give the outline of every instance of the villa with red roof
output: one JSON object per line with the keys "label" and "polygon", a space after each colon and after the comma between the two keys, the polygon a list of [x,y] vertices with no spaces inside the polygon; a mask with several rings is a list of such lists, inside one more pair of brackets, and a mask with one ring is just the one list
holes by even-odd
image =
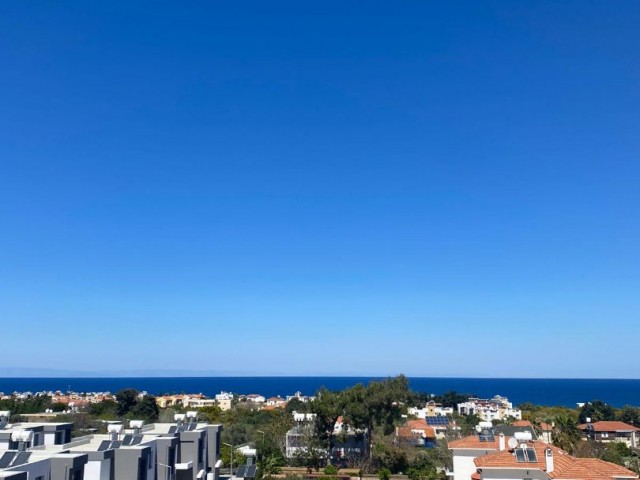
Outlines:
{"label": "villa with red roof", "polygon": [[621,466],[595,458],[577,458],[554,446],[540,442],[528,441],[519,444],[513,448],[503,450],[475,459],[476,472],[467,480],[521,480],[532,479],[547,480],[551,479],[566,480],[612,480],[639,479],[638,474]]}
{"label": "villa with red roof", "polygon": [[621,442],[626,444],[630,447],[637,447],[640,434],[640,428],[625,423],[620,421],[598,421],[598,422],[582,424],[578,427],[582,432],[582,436],[584,440],[593,440],[607,443],[610,442]]}

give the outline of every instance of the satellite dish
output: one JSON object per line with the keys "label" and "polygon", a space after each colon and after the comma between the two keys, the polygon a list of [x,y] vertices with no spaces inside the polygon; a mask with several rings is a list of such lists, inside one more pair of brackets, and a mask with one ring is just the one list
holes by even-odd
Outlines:
{"label": "satellite dish", "polygon": [[476,425],[475,428],[475,430],[479,433],[480,433],[482,429],[480,425]]}
{"label": "satellite dish", "polygon": [[514,449],[517,447],[518,443],[518,442],[515,438],[511,437],[508,441],[508,445],[510,449]]}

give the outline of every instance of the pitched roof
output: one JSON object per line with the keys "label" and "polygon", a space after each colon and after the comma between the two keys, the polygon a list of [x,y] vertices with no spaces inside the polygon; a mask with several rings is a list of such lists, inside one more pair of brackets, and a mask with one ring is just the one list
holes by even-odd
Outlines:
{"label": "pitched roof", "polygon": [[537,440],[537,435],[533,427],[534,426],[524,426],[502,425],[497,425],[493,427],[493,429],[495,434],[497,435],[501,433],[508,437],[510,436],[514,436],[516,432],[529,432],[534,440]]}
{"label": "pitched roof", "polygon": [[[480,441],[479,435],[472,435],[467,437],[449,442],[447,447],[450,449],[465,449],[488,450],[499,450],[499,436],[495,436],[495,441]],[[505,436],[505,445],[508,440]]]}
{"label": "pitched roof", "polygon": [[615,478],[630,478],[637,479],[638,475],[623,467],[597,459],[587,458],[575,458],[557,447],[539,442],[529,442],[528,445],[536,450],[537,462],[518,462],[512,450],[506,450],[473,459],[477,468],[503,468],[526,469],[537,469],[546,472],[546,464],[545,453],[547,449],[551,449],[553,453],[554,470],[547,474],[551,479],[594,480],[611,480]]}
{"label": "pitched roof", "polygon": [[[620,421],[599,421],[591,424],[595,432],[625,432],[640,431],[640,428],[630,425]],[[577,427],[582,430],[586,430],[589,424],[582,424]]]}
{"label": "pitched roof", "polygon": [[418,430],[423,432],[423,438],[435,438],[436,436],[434,429],[431,427],[427,427],[416,429],[412,428],[408,426],[401,427],[396,427],[396,435],[399,437],[408,438],[410,437],[415,438],[416,434],[414,432]]}
{"label": "pitched roof", "polygon": [[528,420],[516,420],[518,421],[513,421],[511,424],[511,426],[516,427],[533,427],[532,423]]}

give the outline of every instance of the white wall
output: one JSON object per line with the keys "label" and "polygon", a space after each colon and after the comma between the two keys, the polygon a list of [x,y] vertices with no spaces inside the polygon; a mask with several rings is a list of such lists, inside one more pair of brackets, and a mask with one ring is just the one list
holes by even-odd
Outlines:
{"label": "white wall", "polygon": [[55,432],[45,432],[44,435],[44,445],[55,445],[55,440],[56,436]]}
{"label": "white wall", "polygon": [[467,451],[454,451],[453,456],[453,471],[454,473],[453,480],[471,480],[471,476],[475,473],[477,469],[474,463],[474,459],[481,455],[480,452],[473,450]]}
{"label": "white wall", "polygon": [[109,480],[110,478],[111,465],[112,459],[106,459],[101,461],[97,460],[87,462],[84,467],[84,480]]}
{"label": "white wall", "polygon": [[9,471],[13,471],[28,472],[28,479],[34,479],[38,477],[43,476],[45,480],[50,480],[50,463],[48,459],[43,459],[43,460],[32,462],[9,469]]}

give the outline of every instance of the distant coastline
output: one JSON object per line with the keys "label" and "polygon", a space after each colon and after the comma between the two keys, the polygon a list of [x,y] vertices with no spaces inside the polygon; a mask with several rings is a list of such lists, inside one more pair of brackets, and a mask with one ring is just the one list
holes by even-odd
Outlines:
{"label": "distant coastline", "polygon": [[[387,377],[359,376],[189,376],[74,377],[25,377],[0,377],[0,392],[9,393],[16,391],[65,391],[69,389],[78,392],[107,391],[114,392],[124,388],[136,388],[156,395],[168,393],[202,393],[210,397],[221,391],[228,391],[240,394],[259,393],[266,396],[289,395],[299,391],[310,396],[323,386],[333,390],[340,390],[356,384]],[[640,398],[640,379],[547,379],[428,377],[408,377],[413,390],[429,393],[438,394],[453,390],[486,398],[498,394],[506,396],[516,405],[526,402],[542,405],[575,407],[577,403],[600,399],[616,407],[637,404]]]}

